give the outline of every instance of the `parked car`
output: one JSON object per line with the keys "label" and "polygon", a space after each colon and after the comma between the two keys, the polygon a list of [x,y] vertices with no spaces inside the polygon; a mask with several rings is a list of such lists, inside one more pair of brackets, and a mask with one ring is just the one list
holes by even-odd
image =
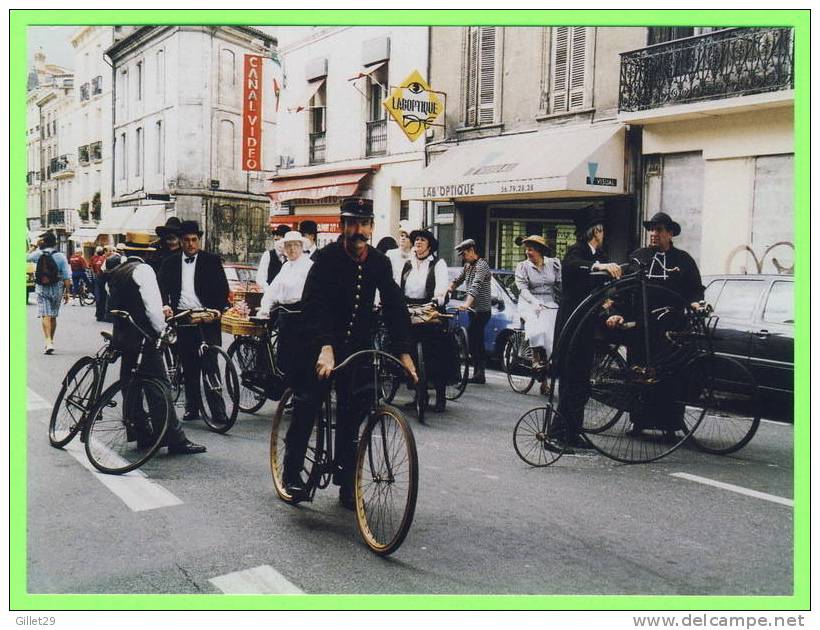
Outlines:
{"label": "parked car", "polygon": [[764,414],[793,421],[794,373],[794,277],[781,275],[715,275],[702,278],[706,289],[705,300],[713,306],[719,318],[713,340],[713,347],[717,353],[735,358],[743,363],[753,375],[760,390]]}
{"label": "parked car", "polygon": [[241,263],[225,263],[224,267],[229,287],[229,300],[232,305],[238,301],[245,300],[251,307],[258,307],[261,301],[263,290],[255,281],[255,276],[257,267],[249,264]]}
{"label": "parked car", "polygon": [[[509,333],[520,326],[520,320],[518,314],[516,300],[504,287],[503,282],[506,276],[513,272],[501,270],[492,270],[493,277],[491,287],[492,304],[491,317],[485,329],[484,343],[488,358],[500,358]],[[452,293],[448,306],[456,307],[466,301],[466,292],[463,284]],[[448,272],[451,281],[461,273],[461,267],[449,267]],[[464,312],[459,315],[460,322],[466,327],[468,322],[468,313]]]}

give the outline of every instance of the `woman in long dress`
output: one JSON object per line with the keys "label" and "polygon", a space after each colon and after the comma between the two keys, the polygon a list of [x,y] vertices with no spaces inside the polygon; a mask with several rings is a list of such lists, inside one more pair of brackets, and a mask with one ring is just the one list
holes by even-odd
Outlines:
{"label": "woman in long dress", "polygon": [[533,367],[538,370],[545,365],[551,355],[553,347],[555,326],[558,310],[558,299],[561,288],[561,265],[559,259],[548,257],[549,248],[543,237],[535,234],[523,240],[522,244],[525,248],[527,259],[519,263],[515,271],[515,281],[519,291],[518,311],[525,324],[525,331],[529,344],[533,351]]}

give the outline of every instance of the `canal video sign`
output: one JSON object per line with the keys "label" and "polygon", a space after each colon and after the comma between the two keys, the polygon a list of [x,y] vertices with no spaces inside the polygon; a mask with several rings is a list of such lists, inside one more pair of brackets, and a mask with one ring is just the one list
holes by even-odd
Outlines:
{"label": "canal video sign", "polygon": [[412,73],[397,87],[393,88],[390,95],[382,102],[393,119],[397,122],[411,142],[417,140],[433,122],[444,113],[444,106],[436,93],[432,90],[417,70]]}
{"label": "canal video sign", "polygon": [[255,55],[245,54],[244,61],[243,120],[242,149],[242,171],[257,171],[262,170],[261,163],[262,108],[262,79],[263,57]]}

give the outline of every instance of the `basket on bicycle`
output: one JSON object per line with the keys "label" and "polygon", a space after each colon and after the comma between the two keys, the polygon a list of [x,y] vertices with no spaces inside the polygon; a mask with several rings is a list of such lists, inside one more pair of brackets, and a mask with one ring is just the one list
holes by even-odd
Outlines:
{"label": "basket on bicycle", "polygon": [[221,330],[235,336],[245,335],[246,336],[263,334],[265,331],[264,327],[239,316],[229,312],[222,315],[221,322]]}
{"label": "basket on bicycle", "polygon": [[420,305],[408,305],[408,311],[410,315],[411,325],[422,325],[439,324],[444,316],[436,307],[434,304],[422,304]]}

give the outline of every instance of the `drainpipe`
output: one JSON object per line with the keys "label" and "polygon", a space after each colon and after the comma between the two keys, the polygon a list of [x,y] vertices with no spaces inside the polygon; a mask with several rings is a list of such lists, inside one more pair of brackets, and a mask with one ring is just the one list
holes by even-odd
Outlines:
{"label": "drainpipe", "polygon": [[[112,61],[107,52],[103,54],[103,60],[110,66],[112,71],[111,98],[111,108],[112,122],[110,130],[111,134],[110,139],[110,147],[112,148],[111,159],[111,203],[113,209],[113,200],[115,193],[116,169],[115,153],[114,151],[116,138],[116,134],[114,130],[116,125],[116,101],[117,97],[116,88],[116,70]],[[101,202],[101,215],[100,220],[102,220],[102,199]]]}

